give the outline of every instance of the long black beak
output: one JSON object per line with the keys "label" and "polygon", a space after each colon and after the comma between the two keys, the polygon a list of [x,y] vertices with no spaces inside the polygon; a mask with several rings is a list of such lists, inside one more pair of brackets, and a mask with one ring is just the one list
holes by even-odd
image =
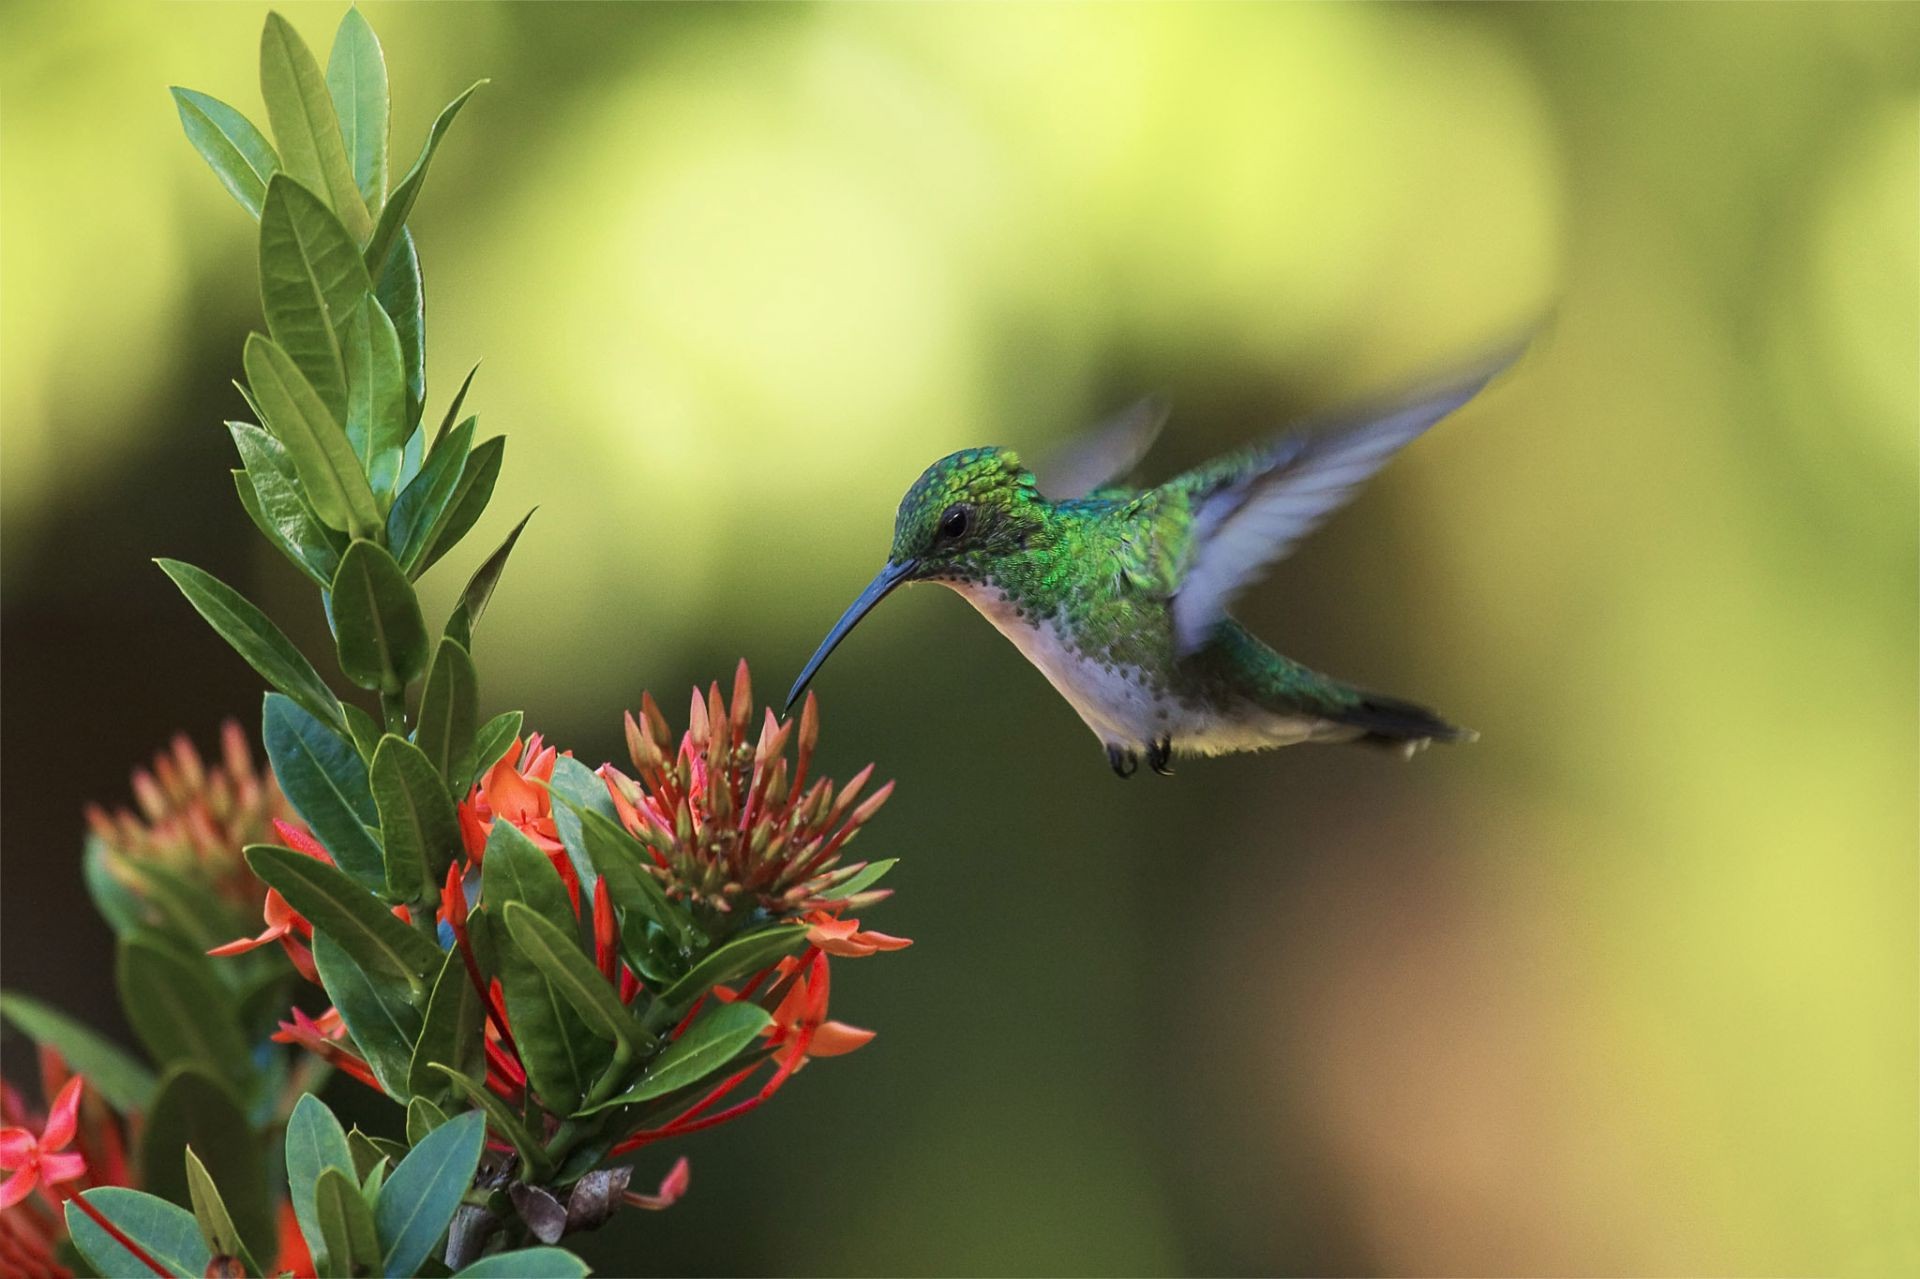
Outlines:
{"label": "long black beak", "polygon": [[917,560],[887,564],[840,617],[806,665],[790,691],[785,709],[790,710],[819,668],[839,643],[867,613],[908,577],[917,566]]}

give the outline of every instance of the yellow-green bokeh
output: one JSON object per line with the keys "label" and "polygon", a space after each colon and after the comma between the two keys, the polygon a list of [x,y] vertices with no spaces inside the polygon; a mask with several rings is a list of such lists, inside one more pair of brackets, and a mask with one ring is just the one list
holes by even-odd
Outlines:
{"label": "yellow-green bokeh", "polygon": [[[1145,391],[1170,391],[1177,410],[1160,466],[1181,465],[1550,317],[1521,368],[1407,455],[1246,603],[1248,620],[1309,663],[1436,705],[1484,737],[1413,763],[1326,749],[1182,766],[1178,780],[1113,781],[1094,741],[1019,657],[955,599],[918,590],[877,612],[820,676],[833,768],[875,760],[902,785],[867,849],[906,858],[876,923],[919,940],[905,954],[840,967],[837,1012],[882,1034],[856,1057],[814,1065],[765,1115],[692,1144],[694,1192],[674,1213],[623,1222],[600,1254],[611,1269],[836,1272],[1887,1273],[1920,1265],[1915,529],[1920,430],[1920,12],[1880,6],[831,5],[827,6],[367,5],[395,79],[395,152],[410,155],[441,102],[490,75],[442,151],[415,221],[427,277],[432,407],[482,358],[470,405],[512,440],[494,511],[427,596],[442,609],[482,546],[539,504],[478,641],[487,695],[592,759],[617,751],[619,710],[749,660],[771,696],[879,561],[899,494],[928,460],[989,441],[1036,452]],[[262,5],[13,3],[0,13],[0,362],[9,707],[56,636],[19,622],[21,602],[85,590],[58,530],[242,408],[225,386],[256,308],[251,226],[181,138],[165,86],[186,83],[260,115],[252,68]],[[250,535],[217,463],[137,507],[173,510],[212,541]],[[112,503],[86,571],[128,582],[170,547]],[[308,641],[324,635],[304,583],[260,548],[243,585]],[[342,5],[282,6],[323,49]],[[158,659],[230,675],[214,639]]]}

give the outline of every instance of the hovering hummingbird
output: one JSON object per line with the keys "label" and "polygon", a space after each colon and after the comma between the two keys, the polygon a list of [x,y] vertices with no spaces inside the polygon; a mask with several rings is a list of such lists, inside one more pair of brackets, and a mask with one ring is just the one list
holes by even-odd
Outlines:
{"label": "hovering hummingbird", "polygon": [[789,692],[789,709],[833,649],[872,608],[903,582],[938,581],[965,597],[1039,669],[1104,743],[1109,763],[1122,779],[1133,775],[1143,752],[1154,771],[1169,775],[1174,753],[1212,755],[1298,743],[1352,741],[1414,751],[1431,742],[1469,741],[1476,735],[1413,703],[1369,692],[1291,661],[1255,637],[1226,611],[1233,598],[1344,502],[1399,449],[1476,395],[1506,360],[1390,407],[1320,431],[1299,431],[1216,460],[1150,489],[1126,488],[1117,483],[1142,459],[1167,418],[1164,402],[1143,400],[1035,476],[1012,450],[990,446],[957,452],[929,466],[900,501],[888,562],[831,629]]}

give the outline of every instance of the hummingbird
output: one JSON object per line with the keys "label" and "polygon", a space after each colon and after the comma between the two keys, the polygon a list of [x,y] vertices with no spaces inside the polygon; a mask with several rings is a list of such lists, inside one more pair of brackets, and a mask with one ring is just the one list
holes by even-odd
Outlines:
{"label": "hummingbird", "polygon": [[900,501],[888,561],[829,631],[789,692],[789,710],[834,648],[880,601],[903,584],[935,581],[959,593],[1035,665],[1100,740],[1115,774],[1132,777],[1143,754],[1154,772],[1170,776],[1174,754],[1207,756],[1307,742],[1351,742],[1395,748],[1409,756],[1432,742],[1461,742],[1477,736],[1415,703],[1374,693],[1292,661],[1256,637],[1227,611],[1234,598],[1347,500],[1401,448],[1474,397],[1506,363],[1504,358],[1372,412],[1349,414],[1319,430],[1300,429],[1211,461],[1153,488],[1131,488],[1121,482],[1143,458],[1169,416],[1166,403],[1150,397],[1120,415],[1035,474],[1010,448],[980,447],[958,451],[928,466]]}

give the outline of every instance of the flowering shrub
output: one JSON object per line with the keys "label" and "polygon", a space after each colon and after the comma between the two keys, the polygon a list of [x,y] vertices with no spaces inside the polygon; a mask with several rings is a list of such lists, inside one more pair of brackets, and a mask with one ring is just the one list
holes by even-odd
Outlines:
{"label": "flowering shrub", "polygon": [[[459,546],[489,504],[505,450],[461,412],[472,374],[432,429],[426,416],[424,291],[409,219],[433,156],[472,89],[444,109],[413,166],[390,185],[385,62],[366,20],[347,14],[324,72],[288,24],[267,18],[260,71],[274,141],[216,98],[174,90],[186,134],[236,200],[257,220],[266,332],[247,339],[242,393],[252,420],[230,422],[240,500],[262,535],[322,591],[340,674],[378,708],[344,699],[268,616],[228,585],[190,564],[158,561],[195,609],[270,684],[261,719],[268,771],[230,724],[213,767],[182,740],[134,779],[134,809],[88,813],[87,883],[119,939],[121,995],[150,1067],[41,1003],[10,995],[0,1009],[43,1048],[46,1116],[8,1089],[0,1146],[0,1264],[10,1274],[315,1274],[579,1275],[585,1266],[555,1243],[626,1208],[665,1209],[691,1184],[684,1155],[645,1193],[616,1158],[744,1116],[776,1095],[809,1061],[859,1049],[872,1033],[829,1018],[830,964],[908,945],[860,922],[891,862],[847,861],[847,847],[890,795],[867,767],[842,787],[812,773],[821,720],[810,696],[796,722],[756,710],[744,661],[729,692],[696,690],[678,742],[650,695],[625,719],[631,770],[580,763],[506,712],[482,723],[471,642],[526,519],[476,567],[439,633],[430,632],[412,583]],[[403,1107],[404,1140],[345,1128],[313,1092],[335,1070]]]}

